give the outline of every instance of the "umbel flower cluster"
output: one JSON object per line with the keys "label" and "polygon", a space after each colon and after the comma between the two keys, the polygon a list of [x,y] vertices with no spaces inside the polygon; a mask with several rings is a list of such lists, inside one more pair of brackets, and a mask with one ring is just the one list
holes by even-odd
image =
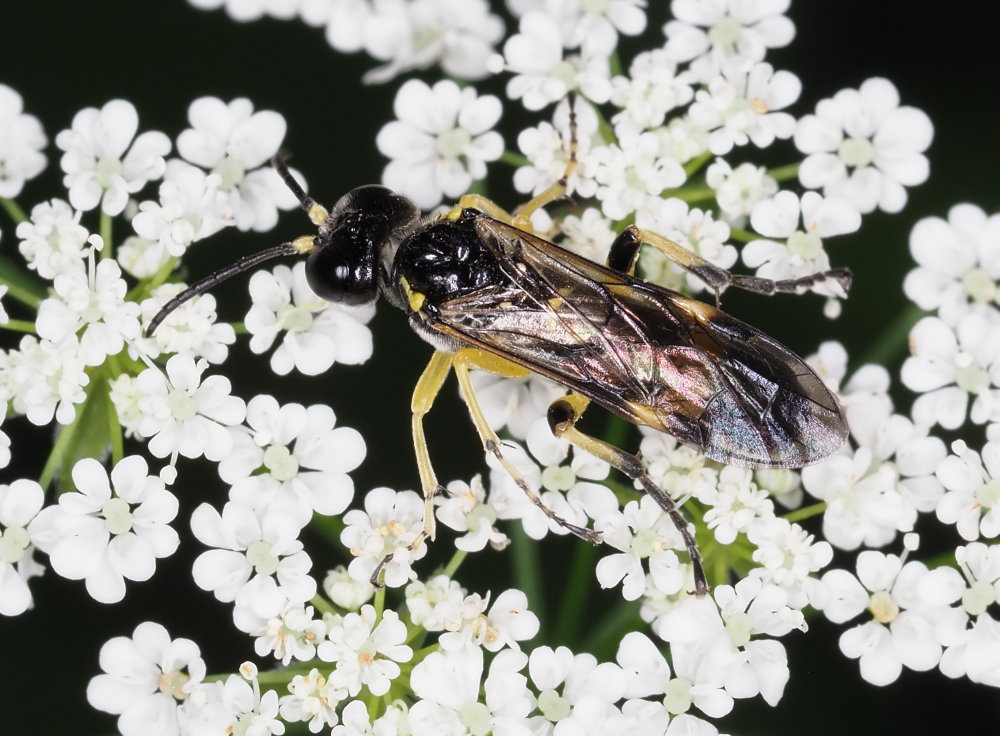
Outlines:
{"label": "umbel flower cluster", "polygon": [[[914,227],[906,293],[926,314],[913,329],[900,381],[917,396],[906,414],[889,399],[890,373],[876,364],[847,371],[848,355],[834,340],[817,344],[810,362],[843,403],[851,435],[839,454],[801,471],[723,467],[662,433],[644,431],[638,451],[650,474],[696,524],[712,594],[694,596],[691,563],[677,529],[652,500],[610,474],[607,464],[550,435],[544,411],[566,389],[540,378],[473,377],[487,418],[505,439],[504,453],[559,517],[603,534],[593,580],[638,604],[639,618],[608,659],[535,640],[541,624],[523,591],[460,583],[462,561],[483,549],[510,550],[513,528],[534,539],[567,532],[531,503],[502,468],[451,483],[435,501],[440,545],[455,547],[446,566],[431,568],[415,540],[424,526],[423,498],[411,489],[355,489],[351,476],[376,438],[340,425],[330,405],[285,403],[270,395],[236,397],[225,374],[235,325],[219,321],[210,292],[183,304],[149,337],[143,327],[182,288],[176,273],[188,250],[226,227],[267,232],[297,202],[268,163],[282,144],[287,121],[245,99],[199,98],[188,105],[189,126],[173,137],[143,128],[136,107],[121,98],[81,110],[53,136],[23,105],[19,92],[0,83],[0,190],[6,258],[0,265],[0,323],[10,338],[0,356],[0,398],[5,426],[23,422],[55,431],[39,474],[0,482],[0,614],[18,616],[32,608],[31,578],[45,574],[82,582],[95,600],[115,604],[177,549],[181,526],[205,546],[191,570],[195,584],[232,608],[233,625],[251,638],[259,664],[209,676],[198,645],[148,621],[104,644],[87,696],[93,707],[117,715],[121,734],[282,734],[289,723],[336,736],[368,734],[713,734],[739,698],[778,702],[791,675],[782,641],[818,614],[844,626],[839,646],[871,684],[890,685],[906,667],[1000,687],[1000,555],[990,546],[1000,530],[1000,219],[966,203]],[[267,14],[323,27],[334,50],[366,53],[378,61],[368,80],[393,83],[414,69],[448,77],[432,84],[410,78],[397,86],[394,115],[373,142],[389,160],[381,180],[428,211],[506,175],[528,199],[565,171],[573,91],[577,166],[568,182],[574,206],[557,201],[534,225],[565,247],[600,262],[620,228],[630,223],[664,234],[716,265],[783,280],[830,268],[828,247],[875,211],[898,212],[910,187],[927,179],[932,126],[925,113],[902,104],[891,81],[873,77],[796,115],[801,80],[767,62],[767,52],[794,40],[786,2],[672,0],[670,20],[648,18],[645,0],[507,2],[511,28],[481,0],[191,0],[246,22]],[[276,374],[315,375],[370,358],[372,309],[332,306],[313,294],[300,263],[258,270],[249,280],[251,306],[240,328]],[[173,490],[177,458],[202,458],[231,489],[225,505],[181,507]],[[319,516],[339,518],[340,567],[317,569],[301,532]],[[640,255],[639,274],[652,282],[712,299],[702,283],[650,249]],[[961,542],[945,559],[918,561],[917,521],[936,521]],[[41,202],[19,202],[24,183],[39,174],[56,155],[66,189]],[[663,25],[650,49],[619,59],[618,40]],[[501,129],[504,107],[536,113],[538,124],[516,132]],[[478,92],[472,83],[496,75],[507,81],[504,99]],[[791,162],[770,170],[754,161],[772,146]],[[834,317],[843,294],[826,282],[816,287]],[[20,450],[0,428],[0,467]],[[945,443],[941,436],[958,428],[981,441]],[[835,548],[850,565],[831,568]]]}

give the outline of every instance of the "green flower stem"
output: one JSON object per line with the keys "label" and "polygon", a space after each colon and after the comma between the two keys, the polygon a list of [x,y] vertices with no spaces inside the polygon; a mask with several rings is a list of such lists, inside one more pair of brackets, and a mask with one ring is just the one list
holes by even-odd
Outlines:
{"label": "green flower stem", "polygon": [[40,302],[46,295],[46,286],[35,275],[5,256],[0,255],[0,284],[8,286],[8,295],[12,298],[33,309],[37,310]]}
{"label": "green flower stem", "polygon": [[56,473],[64,463],[64,457],[82,423],[81,419],[84,415],[83,409],[91,398],[95,382],[92,377],[90,383],[84,388],[85,398],[77,408],[74,421],[63,427],[58,431],[50,453],[39,477],[38,484],[46,490],[51,483]]}
{"label": "green flower stem", "polygon": [[322,596],[317,594],[310,600],[310,604],[322,615],[327,613],[335,615],[339,614],[338,610],[332,603]]}
{"label": "green flower stem", "polygon": [[116,408],[111,398],[110,389],[104,392],[107,403],[108,436],[111,448],[111,457],[113,465],[121,461],[124,457],[123,435],[121,425],[118,419]]}
{"label": "green flower stem", "polygon": [[798,175],[799,168],[800,164],[794,163],[768,170],[767,174],[779,182],[794,178]]}
{"label": "green flower stem", "polygon": [[99,232],[103,242],[103,247],[99,256],[103,259],[112,258],[114,249],[112,239],[112,217],[102,210],[100,211]]}
{"label": "green flower stem", "polygon": [[817,516],[821,514],[826,510],[827,506],[826,502],[821,502],[790,511],[782,516],[789,522],[797,522]]}
{"label": "green flower stem", "polygon": [[745,243],[749,242],[749,241],[762,238],[759,234],[744,230],[732,229],[730,233],[731,239],[737,241]]}
{"label": "green flower stem", "polygon": [[545,601],[540,571],[543,569],[538,542],[527,535],[520,523],[515,522],[511,528],[510,536],[512,541],[510,547],[513,557],[513,577],[515,587],[524,592],[527,597],[530,609],[537,615],[540,621],[544,622],[548,620],[545,611]]}
{"label": "green flower stem", "polygon": [[929,315],[914,304],[908,304],[907,308],[901,311],[897,315],[880,334],[878,338],[872,341],[869,348],[861,355],[861,359],[857,365],[874,364],[887,365],[901,354],[907,351],[909,334],[915,324],[923,317]]}
{"label": "green flower stem", "polygon": [[179,259],[171,257],[166,260],[152,277],[140,281],[127,292],[126,300],[131,301],[140,302],[151,294],[154,289],[166,281],[174,270]]}
{"label": "green flower stem", "polygon": [[624,74],[620,58],[617,51],[613,51],[609,58],[609,69],[611,77],[623,76]]}
{"label": "green flower stem", "polygon": [[612,126],[605,116],[601,112],[597,107],[592,105],[597,117],[598,125],[598,131],[602,139],[609,144],[614,144],[618,142]]}
{"label": "green flower stem", "polygon": [[690,204],[712,200],[716,197],[716,191],[710,187],[705,186],[703,187],[686,187],[664,190],[660,195],[663,199],[672,198],[678,199]]}
{"label": "green flower stem", "polygon": [[640,620],[639,611],[641,604],[637,601],[630,602],[621,601],[614,607],[609,615],[596,621],[589,621],[588,634],[579,645],[578,652],[589,652],[599,656],[607,652],[613,652],[624,634],[635,629]]}
{"label": "green flower stem", "polygon": [[[262,687],[266,686],[270,688],[277,686],[289,684],[294,677],[298,675],[308,675],[311,670],[315,668],[315,663],[311,662],[303,665],[293,666],[275,670],[259,671],[257,679]],[[229,676],[228,675],[217,676],[213,675],[212,678],[218,678],[224,681]],[[206,681],[210,679],[206,677]]]}
{"label": "green flower stem", "polygon": [[243,321],[230,323],[236,335],[248,335],[249,333]]}
{"label": "green flower stem", "polygon": [[[707,151],[687,162],[684,166],[684,170],[688,178],[692,176],[698,171],[712,158],[712,154]],[[709,187],[704,187],[711,193],[710,197],[704,197],[707,198],[714,198],[715,194],[715,190]]]}
{"label": "green flower stem", "polygon": [[575,641],[581,629],[586,609],[587,596],[590,590],[590,582],[593,578],[597,552],[597,547],[583,542],[576,544],[563,590],[558,617],[560,639],[567,642]]}
{"label": "green flower stem", "polygon": [[13,199],[0,198],[0,205],[16,223],[24,222],[28,220],[28,216]]}
{"label": "green flower stem", "polygon": [[376,620],[381,620],[385,604],[386,588],[384,585],[376,589],[373,603],[376,613]]}
{"label": "green flower stem", "polygon": [[518,168],[530,165],[529,159],[525,155],[510,151],[504,151],[500,157],[499,161],[510,166]]}
{"label": "green flower stem", "polygon": [[34,323],[26,320],[10,319],[5,323],[0,326],[0,328],[30,334],[37,334]]}
{"label": "green flower stem", "polygon": [[462,550],[456,550],[443,570],[443,574],[450,578],[452,578],[466,557],[468,553]]}

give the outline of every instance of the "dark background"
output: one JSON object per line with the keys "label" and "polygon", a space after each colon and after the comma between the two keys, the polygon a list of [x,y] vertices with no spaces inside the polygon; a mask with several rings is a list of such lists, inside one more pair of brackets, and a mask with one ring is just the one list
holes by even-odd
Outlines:
{"label": "dark background", "polygon": [[[186,126],[186,106],[198,96],[249,97],[257,109],[277,109],[289,122],[286,143],[316,198],[329,204],[351,187],[378,180],[384,163],[373,143],[376,131],[392,117],[391,100],[400,79],[379,87],[362,87],[359,77],[375,63],[365,55],[341,56],[328,47],[320,31],[298,22],[262,21],[238,25],[222,12],[201,13],[182,1],[79,3],[38,0],[4,6],[0,36],[0,80],[22,93],[26,110],[41,119],[51,141],[79,109],[122,96],[137,105],[141,130],[160,129],[173,138]],[[876,349],[896,368],[905,356],[905,341],[885,339],[904,304],[901,277],[910,267],[906,240],[914,221],[927,214],[945,216],[950,205],[968,200],[991,212],[997,209],[997,65],[995,25],[980,17],[982,4],[964,0],[947,4],[888,1],[798,2],[791,10],[798,32],[792,47],[770,53],[772,64],[799,74],[805,88],[794,113],[811,112],[818,100],[880,74],[895,82],[905,103],[927,110],[935,125],[930,181],[910,192],[910,203],[899,216],[867,215],[859,235],[838,239],[828,248],[833,262],[855,269],[855,288],[838,323],[821,320],[819,300],[805,298],[792,309],[786,300],[727,295],[727,309],[762,327],[798,352],[809,353],[824,339],[838,338],[848,345],[854,364]],[[169,587],[172,579],[183,585],[199,547],[195,542],[159,565],[155,584],[129,584],[125,603],[108,607],[91,601],[80,584],[47,578],[31,582],[36,608],[18,618],[1,620],[3,732],[98,733],[114,730],[111,719],[88,708],[84,695],[101,643],[149,618],[164,623],[173,636],[190,636],[202,646],[210,672],[231,671],[252,653],[252,643],[230,627],[230,610],[202,591]],[[835,629],[816,619],[808,636],[786,636],[792,677],[779,708],[773,710],[759,701],[741,702],[721,727],[735,734],[812,733],[899,733],[942,725],[961,730],[966,725],[997,722],[1000,700],[995,690],[907,670],[894,686],[880,689],[860,681],[856,664],[838,653]],[[233,378],[237,394],[271,391],[285,401],[329,401],[340,422],[360,429],[369,443],[368,457],[354,477],[360,493],[379,484],[408,489],[417,482],[409,444],[409,394],[429,352],[392,309],[383,305],[374,321],[375,357],[363,367],[338,366],[320,379],[275,379],[260,358]],[[478,445],[452,389],[446,390],[429,423],[429,443],[443,481],[483,470]],[[195,275],[309,230],[304,216],[288,212],[272,234],[227,232],[197,247],[185,261]],[[203,500],[221,502],[224,492],[207,462],[184,465],[175,488],[187,510]],[[23,420],[7,421],[17,466],[34,461],[40,467],[52,439],[44,432],[19,433]],[[17,199],[25,209],[43,199],[62,195],[57,151],[50,146],[50,168]],[[243,282],[223,288],[222,318],[241,320],[248,302]],[[0,215],[3,253],[15,250],[12,224]],[[656,35],[666,16],[665,4],[654,0],[649,16]],[[516,205],[512,191],[493,190],[501,205]],[[505,111],[506,119],[524,114],[511,102]],[[588,616],[604,600],[598,597],[588,603]],[[314,559],[317,571],[337,560]],[[233,351],[238,362],[247,355],[244,346]],[[506,566],[506,557],[485,560]]]}

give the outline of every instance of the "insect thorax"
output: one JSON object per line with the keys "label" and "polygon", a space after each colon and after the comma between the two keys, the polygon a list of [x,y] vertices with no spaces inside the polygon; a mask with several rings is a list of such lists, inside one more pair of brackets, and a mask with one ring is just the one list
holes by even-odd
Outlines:
{"label": "insect thorax", "polygon": [[505,279],[495,256],[484,244],[475,227],[476,219],[485,216],[477,210],[465,209],[457,219],[441,219],[432,221],[416,230],[401,243],[394,257],[391,281],[399,300],[407,312],[423,311],[432,318],[435,307],[444,301],[496,284]]}

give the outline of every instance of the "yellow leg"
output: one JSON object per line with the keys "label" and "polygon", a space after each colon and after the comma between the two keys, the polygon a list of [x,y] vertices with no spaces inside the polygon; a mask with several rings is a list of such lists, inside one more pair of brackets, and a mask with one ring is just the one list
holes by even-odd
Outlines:
{"label": "yellow leg", "polygon": [[541,498],[530,486],[518,470],[502,453],[500,440],[488,423],[476,396],[469,374],[469,368],[480,368],[505,376],[527,375],[527,370],[491,354],[473,349],[465,349],[457,352],[453,357],[452,363],[466,403],[472,419],[486,452],[494,456],[515,483],[536,506],[551,519],[578,537],[595,544],[600,543],[601,537],[599,532],[572,524],[563,519],[545,505]]}
{"label": "yellow leg", "polygon": [[456,208],[446,216],[453,219],[458,216],[463,209],[471,208],[479,210],[491,217],[506,223],[512,223],[513,216],[490,199],[478,194],[466,194],[461,197]]}
{"label": "yellow leg", "polygon": [[574,392],[567,397],[558,399],[549,406],[548,419],[552,432],[559,437],[607,462],[630,478],[638,482],[646,493],[651,496],[670,518],[682,536],[693,567],[695,593],[699,596],[706,594],[708,589],[701,558],[689,523],[682,515],[671,497],[655,484],[638,458],[604,441],[583,433],[574,427],[590,400]]}
{"label": "yellow leg", "polygon": [[431,463],[423,426],[423,418],[429,411],[451,369],[452,354],[435,351],[415,387],[411,402],[411,427],[421,487],[425,502],[424,529],[421,535],[411,544],[411,548],[418,547],[425,537],[433,540],[435,536],[435,519],[433,505],[434,496],[442,490]]}

